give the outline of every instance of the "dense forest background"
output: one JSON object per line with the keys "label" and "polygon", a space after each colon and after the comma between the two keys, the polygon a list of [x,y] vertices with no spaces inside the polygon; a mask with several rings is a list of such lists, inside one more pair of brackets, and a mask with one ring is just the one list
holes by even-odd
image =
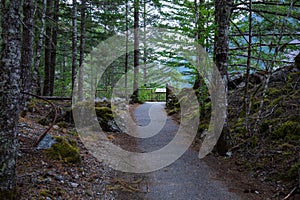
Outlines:
{"label": "dense forest background", "polygon": [[[215,151],[222,156],[235,156],[237,165],[243,165],[257,177],[265,176],[264,171],[268,171],[267,181],[286,180],[286,190],[291,190],[296,186],[299,179],[300,101],[300,78],[299,74],[300,66],[300,2],[296,0],[155,0],[101,0],[71,0],[1,0],[1,39],[0,98],[1,103],[0,124],[0,164],[0,190],[6,195],[15,188],[15,180],[17,132],[16,128],[20,114],[25,117],[33,95],[41,96],[71,97],[74,91],[81,96],[82,65],[89,54],[101,42],[115,35],[128,35],[128,31],[134,28],[134,52],[127,51],[107,68],[96,88],[98,98],[109,97],[109,93],[121,77],[130,70],[134,71],[133,89],[134,93],[131,97],[133,102],[141,102],[146,99],[137,92],[139,88],[154,88],[165,87],[159,80],[165,71],[158,73],[156,68],[146,63],[155,63],[173,68],[178,71],[173,77],[185,76],[197,93],[201,112],[206,117],[200,118],[199,139],[206,136],[201,133],[208,128],[211,106],[210,99],[205,82],[196,68],[165,45],[157,46],[148,46],[143,39],[149,37],[143,29],[152,27],[169,29],[192,38],[208,52],[209,57],[213,59],[222,76],[227,91],[228,112],[224,113],[226,121]],[[179,112],[178,104],[169,105],[170,114]],[[169,43],[176,42],[176,38],[170,38]],[[75,81],[79,81],[77,88]]]}

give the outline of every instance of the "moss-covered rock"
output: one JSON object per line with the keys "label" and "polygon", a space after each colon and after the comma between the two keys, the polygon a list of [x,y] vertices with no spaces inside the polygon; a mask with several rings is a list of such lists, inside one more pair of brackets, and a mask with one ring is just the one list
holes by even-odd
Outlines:
{"label": "moss-covered rock", "polygon": [[60,137],[56,137],[56,139],[57,143],[53,145],[52,146],[51,148],[46,150],[46,154],[51,158],[53,159],[60,160],[66,163],[79,163],[81,162],[80,151],[76,144],[77,143],[73,140],[68,139]]}
{"label": "moss-covered rock", "polygon": [[209,124],[207,123],[202,123],[199,125],[198,132],[202,133],[203,131],[208,130],[209,126]]}
{"label": "moss-covered rock", "polygon": [[112,111],[110,108],[106,107],[96,107],[95,110],[97,116],[100,122],[100,124],[103,123],[101,124],[107,125],[107,123],[111,120],[113,120],[113,116]]}
{"label": "moss-covered rock", "polygon": [[101,127],[104,130],[102,131],[115,132],[122,132],[121,130],[115,122],[114,119],[113,114],[111,108],[107,107],[96,107],[95,110],[97,116],[98,122],[99,122]]}
{"label": "moss-covered rock", "polygon": [[102,117],[107,114],[112,114],[112,112],[111,108],[107,107],[95,107],[95,109],[97,117]]}

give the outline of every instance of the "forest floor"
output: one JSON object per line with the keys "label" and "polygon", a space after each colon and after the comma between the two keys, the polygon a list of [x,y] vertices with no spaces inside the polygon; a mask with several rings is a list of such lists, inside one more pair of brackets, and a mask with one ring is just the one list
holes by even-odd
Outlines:
{"label": "forest floor", "polygon": [[[155,188],[153,179],[146,174],[133,174],[117,172],[94,158],[84,146],[77,134],[72,124],[66,123],[54,127],[49,133],[49,135],[63,137],[70,141],[75,141],[80,153],[80,162],[68,162],[62,158],[56,159],[49,157],[46,150],[29,150],[35,139],[48,127],[39,124],[38,121],[49,113],[50,107],[43,103],[37,102],[32,112],[29,112],[25,118],[20,118],[19,127],[19,149],[17,165],[18,189],[19,199],[124,199],[151,199],[151,191]],[[227,159],[223,157],[217,157],[210,155],[201,161],[209,170],[209,175],[208,179],[222,185],[222,187],[227,188],[229,193],[234,193],[242,199],[282,199],[273,195],[277,193],[276,187],[272,186],[250,176],[249,172],[237,165],[234,159]],[[130,150],[140,152],[142,147],[137,145],[137,141],[123,136],[126,134],[114,133],[107,133],[113,136],[113,142]],[[194,145],[189,149],[189,153],[196,155],[199,148],[196,141]],[[167,172],[178,169],[170,168],[163,169],[160,173],[169,173]],[[197,186],[200,180],[196,179],[192,184]],[[131,107],[132,114],[136,108],[137,104]],[[166,194],[164,199],[168,199]],[[181,180],[174,180],[175,182]],[[188,189],[186,193],[188,196]]]}
{"label": "forest floor", "polygon": [[[48,127],[48,125],[44,126],[40,125],[39,121],[49,114],[51,107],[43,102],[39,101],[35,101],[33,111],[27,113],[27,117],[19,119],[19,133],[18,138],[19,146],[19,150],[17,162],[17,183],[18,199],[44,199],[48,200],[53,199],[59,200],[66,199],[114,199],[115,191],[110,191],[106,188],[112,177],[112,169],[104,165],[91,155],[89,151],[84,146],[76,132],[73,124],[64,123],[63,127],[55,126],[47,133],[53,137],[58,137],[65,138],[69,141],[75,141],[77,147],[80,153],[80,157],[78,162],[69,162],[63,158],[57,159],[53,159],[47,152],[47,150],[37,150],[31,147],[35,141]],[[60,102],[60,104],[71,104],[64,102]]]}

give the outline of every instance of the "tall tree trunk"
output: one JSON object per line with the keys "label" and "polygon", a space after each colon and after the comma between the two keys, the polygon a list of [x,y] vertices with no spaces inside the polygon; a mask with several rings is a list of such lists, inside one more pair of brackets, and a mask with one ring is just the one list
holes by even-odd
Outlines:
{"label": "tall tree trunk", "polygon": [[21,1],[17,0],[1,0],[1,9],[2,45],[1,54],[0,77],[0,119],[0,194],[0,199],[16,199],[16,169],[17,127],[19,111],[20,91],[20,60],[21,54],[20,49],[21,49],[20,26],[20,7]]}
{"label": "tall tree trunk", "polygon": [[133,94],[132,102],[138,102],[138,91],[139,83],[138,85],[139,77],[139,29],[138,31],[139,25],[139,0],[134,0],[134,73]]}
{"label": "tall tree trunk", "polygon": [[201,61],[201,51],[198,45],[200,45],[204,45],[205,41],[204,37],[202,36],[204,31],[204,25],[203,20],[204,20],[201,12],[199,12],[199,8],[203,6],[204,4],[204,0],[200,0],[200,2],[197,1],[199,0],[194,0],[194,5],[195,25],[195,41],[197,42],[196,51],[196,67],[197,65],[196,72],[196,76],[193,88],[198,96],[198,100],[200,104],[201,110],[204,110],[205,104],[205,100],[207,96],[207,94],[206,89],[202,86],[204,86],[204,80],[201,76],[199,69]]}
{"label": "tall tree trunk", "polygon": [[249,133],[249,120],[250,110],[251,106],[249,98],[249,89],[250,73],[251,61],[252,43],[252,0],[249,0],[249,30],[248,49],[247,65],[246,74],[245,91],[244,95],[245,113],[246,113],[245,118],[245,126],[248,133]]}
{"label": "tall tree trunk", "polygon": [[86,19],[86,12],[85,14],[86,8],[86,0],[81,0],[81,17],[80,38],[80,53],[79,68],[79,72],[78,89],[78,99],[79,101],[83,100],[83,65],[84,59],[85,41],[85,33],[86,29],[85,25]]}
{"label": "tall tree trunk", "polygon": [[125,57],[125,97],[127,101],[128,99],[128,73],[127,75],[128,71],[128,64],[129,56],[128,49],[129,37],[128,39],[129,35],[129,31],[128,28],[129,30],[128,23],[129,25],[128,18],[128,14],[129,16],[128,9],[128,0],[126,0],[126,9],[125,13],[126,17],[126,39],[125,43],[126,47],[124,48],[126,48]]}
{"label": "tall tree trunk", "polygon": [[146,10],[147,12],[146,7],[146,2],[148,1],[144,0],[143,5],[144,3],[143,8],[143,19],[144,17],[143,22],[144,22],[143,27],[143,33],[144,31],[143,36],[143,78],[144,84],[147,84],[147,50],[146,33]]}
{"label": "tall tree trunk", "polygon": [[[31,89],[31,83],[32,73],[31,73],[33,57],[33,45],[34,35],[33,31],[34,23],[34,0],[24,0],[23,3],[23,30],[22,39],[21,60],[21,90],[24,92],[29,92]],[[22,94],[21,99],[22,97],[21,104],[21,110],[25,109],[26,111],[26,105],[29,100],[28,96]]]}
{"label": "tall tree trunk", "polygon": [[52,30],[52,35],[51,33],[52,39],[51,57],[50,80],[50,96],[53,96],[54,90],[55,77],[56,59],[57,42],[58,30],[58,22],[59,18],[58,14],[59,10],[59,0],[55,0],[54,3],[54,7],[53,18],[54,24]]}
{"label": "tall tree trunk", "polygon": [[[228,36],[230,23],[231,7],[233,3],[233,0],[215,0],[215,18],[217,26],[217,31],[215,39],[215,59],[216,65],[222,77],[225,88],[226,96],[225,101],[225,105],[216,105],[219,106],[228,106],[228,58],[229,44],[229,40]],[[225,123],[220,137],[218,141],[216,146],[217,152],[221,155],[225,155],[228,150],[229,145],[230,131],[228,123],[228,115],[227,110],[224,114]]]}
{"label": "tall tree trunk", "polygon": [[[199,9],[198,0],[194,0],[194,6],[195,24],[195,39],[197,43],[198,45],[199,43],[201,31],[199,29]],[[196,68],[196,77],[195,82],[193,86],[193,89],[197,90],[198,89],[201,87],[201,82],[200,73]],[[197,45],[196,49],[197,53],[196,54],[196,62],[197,68],[198,68],[200,64],[200,60],[199,49]]]}
{"label": "tall tree trunk", "polygon": [[47,0],[46,17],[48,19],[47,23],[46,24],[46,29],[45,48],[45,57],[44,76],[44,80],[43,95],[45,96],[49,96],[51,92],[50,91],[50,87],[51,61],[51,57],[52,49],[51,51],[52,45],[52,34],[51,36],[52,30],[50,20],[52,18],[53,0]]}
{"label": "tall tree trunk", "polygon": [[73,91],[76,77],[77,59],[77,1],[75,0],[73,0],[73,4],[72,19],[72,29],[73,27],[72,36],[72,93]]}
{"label": "tall tree trunk", "polygon": [[46,10],[47,0],[43,0],[42,14],[41,19],[41,24],[40,29],[39,38],[36,45],[36,55],[34,60],[34,64],[32,86],[32,91],[39,95],[41,94],[41,79],[39,71],[39,67],[41,58],[41,53],[44,37],[45,24]]}

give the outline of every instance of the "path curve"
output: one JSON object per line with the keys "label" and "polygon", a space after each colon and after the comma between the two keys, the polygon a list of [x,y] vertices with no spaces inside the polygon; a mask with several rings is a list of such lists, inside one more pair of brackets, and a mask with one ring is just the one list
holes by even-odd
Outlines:
{"label": "path curve", "polygon": [[[206,163],[198,158],[198,153],[190,148],[186,151],[184,155],[172,164],[160,170],[145,174],[144,175],[148,181],[147,188],[148,192],[144,195],[138,197],[137,199],[147,199],[151,200],[168,199],[174,199],[178,200],[182,199],[217,200],[215,199],[229,200],[242,199],[235,194],[230,192],[229,192],[227,187],[221,182],[213,178],[214,174],[212,170],[208,167]],[[161,130],[157,135],[149,138],[140,138],[136,139],[136,146],[143,152],[150,152],[161,148],[170,142],[178,130],[179,125],[170,118],[164,110],[164,103],[159,103],[163,112],[158,113],[164,113],[165,117],[159,116],[159,118],[166,118],[166,122]],[[135,109],[134,115],[137,125],[150,127],[149,124],[152,123],[153,132],[158,132],[153,124],[155,121],[150,121],[149,110],[155,103],[146,102]]]}

